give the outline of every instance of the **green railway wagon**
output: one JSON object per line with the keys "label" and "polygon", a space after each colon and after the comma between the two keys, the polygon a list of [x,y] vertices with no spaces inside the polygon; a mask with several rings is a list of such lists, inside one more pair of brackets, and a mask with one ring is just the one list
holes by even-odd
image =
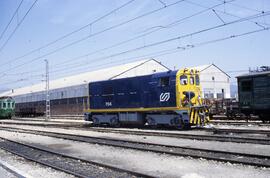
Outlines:
{"label": "green railway wagon", "polygon": [[15,102],[13,98],[8,96],[2,96],[4,97],[0,97],[0,119],[2,119],[9,118],[9,119],[14,115],[15,111]]}
{"label": "green railway wagon", "polygon": [[258,115],[262,121],[270,121],[270,67],[267,67],[267,70],[263,71],[258,71],[252,72],[248,74],[239,76],[237,77],[238,83],[239,107],[241,112],[242,113],[248,116],[249,115]]}

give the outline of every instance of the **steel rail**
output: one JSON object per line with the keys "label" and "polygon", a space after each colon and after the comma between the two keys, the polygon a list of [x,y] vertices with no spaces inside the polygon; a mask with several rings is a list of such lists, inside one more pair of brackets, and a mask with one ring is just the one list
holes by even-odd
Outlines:
{"label": "steel rail", "polygon": [[[10,125],[8,124],[25,125],[37,126],[56,127],[66,129],[71,129],[69,128],[91,131],[95,131],[105,133],[109,132],[110,133],[115,133],[124,134],[135,135],[156,136],[168,137],[175,138],[188,139],[203,140],[212,141],[227,142],[244,143],[259,144],[266,145],[270,145],[270,139],[266,138],[250,137],[236,136],[232,136],[228,134],[224,135],[215,135],[197,134],[175,133],[163,132],[151,131],[137,130],[139,131],[129,130],[122,130],[111,128],[99,128],[89,127],[89,124],[81,124],[77,123],[72,125],[68,124],[59,124],[37,123],[6,123],[4,124]],[[220,132],[219,133],[219,129],[202,129],[203,131],[212,132],[215,134],[224,133],[226,131]],[[0,124],[0,128],[7,128],[9,127],[1,126]]]}
{"label": "steel rail", "polygon": [[2,163],[1,162],[0,160],[0,167],[1,167],[10,173],[18,178],[28,178],[24,176],[26,175],[24,175],[20,173],[16,170],[15,170],[12,168],[11,168],[8,166]]}
{"label": "steel rail", "polygon": [[205,129],[205,131],[212,132],[215,134],[228,133],[226,134],[231,133],[246,134],[263,134],[269,136],[270,136],[270,130],[265,130],[249,129],[235,129],[219,128],[208,128],[210,129]]}
{"label": "steel rail", "polygon": [[255,121],[255,122],[250,120],[248,121],[243,121],[241,122],[237,121],[233,121],[225,120],[227,121],[223,120],[211,120],[211,123],[214,124],[219,124],[234,125],[251,125],[266,126],[270,126],[270,123],[266,123]]}
{"label": "steel rail", "polygon": [[109,138],[101,138],[89,136],[80,135],[80,136],[76,135],[57,132],[40,131],[28,129],[7,129],[7,131],[32,134],[52,137],[75,141],[89,143],[122,148],[143,151],[152,152],[162,154],[166,154],[176,156],[182,156],[187,157],[185,156],[196,158],[201,158],[209,160],[213,160],[223,162],[229,162],[233,163],[249,165],[261,167],[270,167],[270,155],[261,155],[255,154],[243,153],[228,151],[223,151],[208,149],[197,148],[180,146],[176,146],[160,144],[143,142],[122,140]]}
{"label": "steel rail", "polygon": [[175,133],[161,132],[145,131],[123,130],[119,130],[107,128],[91,128],[89,129],[93,131],[104,132],[102,133],[106,132],[124,134],[142,135],[149,136],[159,136],[176,138],[187,139],[203,140],[212,141],[227,142],[246,143],[257,144],[270,145],[270,139],[266,138],[243,137],[236,136],[220,135],[215,135],[195,134]]}
{"label": "steel rail", "polygon": [[97,166],[109,169],[114,171],[119,172],[125,173],[131,176],[142,177],[149,178],[153,178],[153,176],[133,171],[120,168],[106,164],[101,163],[93,161],[89,161],[89,160],[78,157],[72,156],[62,153],[54,151],[48,148],[42,147],[42,148],[37,146],[26,143],[24,143],[17,141],[11,140],[0,136],[0,148],[6,151],[24,158],[31,161],[41,164],[72,175],[77,176],[75,177],[86,178],[92,177],[94,176],[87,175],[70,170],[47,162],[43,160],[39,160],[21,153],[18,152],[20,151],[15,151],[5,146],[1,140],[3,140],[12,144],[16,146],[16,147],[21,146],[25,147],[29,149],[40,151],[40,155],[44,154],[44,152],[47,153],[58,156],[59,159],[64,158],[66,158],[70,160],[73,160],[82,164],[88,164]]}

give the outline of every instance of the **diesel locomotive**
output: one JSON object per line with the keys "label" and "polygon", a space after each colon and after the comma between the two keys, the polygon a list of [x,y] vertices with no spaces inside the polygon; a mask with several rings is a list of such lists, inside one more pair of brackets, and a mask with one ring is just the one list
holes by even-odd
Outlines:
{"label": "diesel locomotive", "polygon": [[188,128],[192,125],[203,125],[209,122],[208,107],[202,103],[200,82],[199,75],[199,71],[185,68],[181,70],[164,72],[142,76],[111,80],[101,81],[89,83],[89,108],[85,110],[85,120],[90,121],[96,126],[105,124],[110,126],[131,125],[141,126],[146,125],[152,126],[165,125],[175,127],[181,129]]}

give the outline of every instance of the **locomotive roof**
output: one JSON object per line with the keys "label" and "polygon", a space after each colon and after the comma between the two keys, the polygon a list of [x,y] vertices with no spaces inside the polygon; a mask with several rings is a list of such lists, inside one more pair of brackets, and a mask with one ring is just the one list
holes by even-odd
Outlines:
{"label": "locomotive roof", "polygon": [[[134,76],[138,76],[152,74],[156,72],[162,72],[167,71],[170,69],[154,59],[148,60],[143,60],[111,67],[83,73],[75,75],[54,80],[50,81],[50,90],[68,87],[81,85],[85,85],[91,82],[105,80],[115,79],[129,77]],[[15,96],[27,94],[32,93],[45,91],[45,83],[40,83],[34,85],[16,89],[2,93],[1,92],[0,96]]]}
{"label": "locomotive roof", "polygon": [[245,74],[240,75],[235,78],[241,78],[255,76],[265,75],[270,74],[270,71],[263,71],[261,72],[252,72]]}

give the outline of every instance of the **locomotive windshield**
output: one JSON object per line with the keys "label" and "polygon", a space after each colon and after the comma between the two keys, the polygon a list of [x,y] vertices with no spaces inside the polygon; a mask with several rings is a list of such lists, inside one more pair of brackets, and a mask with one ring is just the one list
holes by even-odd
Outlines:
{"label": "locomotive windshield", "polygon": [[190,77],[190,84],[193,85],[194,85],[194,77]]}
{"label": "locomotive windshield", "polygon": [[197,86],[201,84],[200,83],[199,75],[196,75],[195,79],[196,77],[196,84]]}
{"label": "locomotive windshield", "polygon": [[180,78],[180,84],[183,85],[187,85],[188,84],[188,80],[186,75],[181,75]]}

